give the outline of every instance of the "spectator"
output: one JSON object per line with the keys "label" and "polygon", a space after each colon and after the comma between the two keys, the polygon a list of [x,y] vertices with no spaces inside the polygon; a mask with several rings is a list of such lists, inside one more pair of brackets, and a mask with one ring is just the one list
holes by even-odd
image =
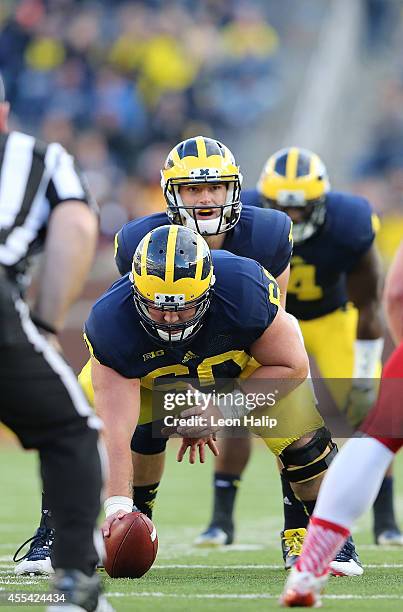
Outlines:
{"label": "spectator", "polygon": [[[12,6],[0,29],[0,66],[3,70],[20,124],[35,135],[61,129],[61,138],[73,145],[102,204],[118,203],[116,184],[126,176],[141,183],[152,200],[151,209],[160,207],[157,180],[134,175],[137,167],[144,173],[144,161],[153,157],[153,144],[162,141],[169,147],[189,131],[188,125],[202,123],[204,130],[224,137],[225,130],[256,123],[261,115],[274,106],[279,97],[279,83],[275,76],[275,53],[280,41],[278,31],[269,23],[268,15],[274,6],[272,2],[229,0],[172,0],[168,3],[156,0],[82,2],[78,0],[65,0],[47,3],[43,0],[24,0]],[[91,131],[98,131],[97,143],[94,136],[88,137]],[[133,208],[138,211],[142,205],[136,204]],[[78,136],[75,144],[72,135]]]}

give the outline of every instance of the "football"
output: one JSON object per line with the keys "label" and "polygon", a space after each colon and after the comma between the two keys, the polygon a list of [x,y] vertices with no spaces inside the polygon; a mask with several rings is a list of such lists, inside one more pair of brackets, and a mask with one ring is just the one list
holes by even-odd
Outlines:
{"label": "football", "polygon": [[112,524],[109,537],[104,538],[105,546],[106,550],[105,569],[109,576],[113,578],[139,578],[145,574],[151,567],[156,557],[158,548],[158,539],[156,529],[152,522],[147,516],[140,512],[131,512]]}

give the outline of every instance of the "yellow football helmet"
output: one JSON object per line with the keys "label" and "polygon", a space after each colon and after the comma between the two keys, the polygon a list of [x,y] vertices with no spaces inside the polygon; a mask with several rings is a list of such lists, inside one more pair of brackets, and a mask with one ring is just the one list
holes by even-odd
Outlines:
{"label": "yellow football helmet", "polygon": [[267,160],[257,185],[257,189],[267,206],[286,211],[290,208],[303,209],[302,222],[294,221],[293,236],[295,243],[302,242],[312,236],[325,221],[325,201],[326,195],[330,189],[330,184],[325,166],[318,155],[305,149],[295,147],[283,148],[275,153]]}
{"label": "yellow football helmet", "polygon": [[[240,195],[242,180],[242,175],[230,150],[217,140],[201,136],[197,136],[181,142],[171,150],[161,171],[161,184],[167,204],[167,214],[173,223],[186,226],[203,235],[213,235],[223,233],[233,228],[240,218],[241,208]],[[180,195],[180,186],[200,184],[201,183],[225,183],[227,190],[227,197],[223,206],[209,205],[206,212],[206,206],[185,206]],[[206,213],[206,219],[196,218],[195,210]],[[216,208],[220,208],[220,215],[211,218]]]}
{"label": "yellow football helmet", "polygon": [[[148,233],[139,244],[133,257],[132,276],[134,299],[143,327],[153,338],[175,344],[182,343],[199,330],[210,303],[212,288],[215,280],[210,250],[204,239],[191,229],[175,225],[165,225],[157,228]],[[150,314],[150,308],[154,311],[164,312],[169,311],[179,312],[195,309],[195,314],[186,320],[180,320],[174,323],[168,323],[163,320],[154,320]]]}

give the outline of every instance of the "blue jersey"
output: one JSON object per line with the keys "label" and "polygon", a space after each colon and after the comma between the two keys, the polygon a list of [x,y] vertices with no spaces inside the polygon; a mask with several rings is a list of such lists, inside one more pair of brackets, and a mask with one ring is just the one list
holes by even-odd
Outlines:
{"label": "blue jersey", "polygon": [[[255,259],[276,277],[280,275],[288,265],[291,259],[292,249],[291,221],[287,215],[279,211],[246,206],[242,208],[240,219],[232,231],[225,233],[225,240],[222,248],[234,254]],[[158,213],[129,222],[118,233],[116,239],[116,251],[115,256],[117,267],[122,275],[131,270],[132,260],[136,248],[143,237],[150,231],[169,222],[166,213]]]}
{"label": "blue jersey", "polygon": [[[372,210],[367,200],[358,196],[337,192],[330,192],[326,198],[326,216],[324,225],[314,236],[300,244],[295,244],[291,264],[291,272],[287,295],[287,311],[302,320],[311,320],[327,314],[345,305],[348,300],[346,277],[357,264],[360,258],[372,245],[375,235]],[[262,201],[256,189],[243,192],[243,201],[261,208]]]}
{"label": "blue jersey", "polygon": [[236,378],[245,367],[250,358],[249,351],[250,347],[272,323],[278,311],[279,291],[275,281],[260,264],[253,260],[236,256],[225,251],[213,251],[213,263],[216,280],[210,306],[201,328],[185,347],[171,347],[150,337],[142,326],[133,299],[132,285],[128,274],[121,278],[95,303],[85,324],[85,333],[91,352],[100,363],[113,369],[123,376],[129,378],[141,378],[144,388],[152,388],[153,381],[162,376],[198,379],[200,387],[213,386],[215,378]]}

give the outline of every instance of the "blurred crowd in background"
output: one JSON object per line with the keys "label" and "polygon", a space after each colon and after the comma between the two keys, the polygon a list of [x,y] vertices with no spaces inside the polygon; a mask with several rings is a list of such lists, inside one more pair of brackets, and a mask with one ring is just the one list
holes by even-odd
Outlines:
{"label": "blurred crowd in background", "polygon": [[377,106],[374,120],[368,135],[368,142],[363,144],[363,151],[352,171],[351,177],[354,189],[369,199],[381,217],[382,223],[378,238],[378,243],[386,264],[390,263],[398,244],[403,237],[403,2],[399,0],[367,0],[368,18],[366,43],[364,50],[368,55],[369,61],[373,60],[382,65],[383,77],[373,84],[377,92]]}
{"label": "blurred crowd in background", "polygon": [[[12,107],[12,128],[23,130],[49,141],[58,141],[77,156],[101,207],[101,227],[104,237],[109,238],[129,219],[162,209],[164,204],[159,184],[159,171],[168,151],[178,140],[201,133],[226,141],[226,136],[235,130],[255,129],[259,138],[259,120],[282,104],[284,92],[282,79],[290,47],[306,44],[326,7],[316,0],[171,0],[0,0],[0,67]],[[366,25],[364,29],[363,50],[369,61],[382,61],[387,67],[382,82],[374,84],[379,93],[379,112],[361,157],[352,167],[350,180],[354,189],[369,196],[394,235],[402,232],[403,170],[403,3],[399,0],[362,0],[365,5]],[[389,232],[383,240],[383,249],[392,252]]]}
{"label": "blurred crowd in background", "polygon": [[102,226],[105,233],[112,235],[128,217],[137,216],[160,208],[163,204],[159,187],[159,169],[170,148],[184,137],[201,133],[225,139],[226,130],[250,125],[274,104],[279,96],[275,58],[279,45],[279,34],[269,21],[267,13],[271,2],[222,0],[132,1],[24,0],[20,2],[2,1],[0,11],[0,64],[17,127],[50,140],[58,140],[74,153],[85,170],[103,211]]}

